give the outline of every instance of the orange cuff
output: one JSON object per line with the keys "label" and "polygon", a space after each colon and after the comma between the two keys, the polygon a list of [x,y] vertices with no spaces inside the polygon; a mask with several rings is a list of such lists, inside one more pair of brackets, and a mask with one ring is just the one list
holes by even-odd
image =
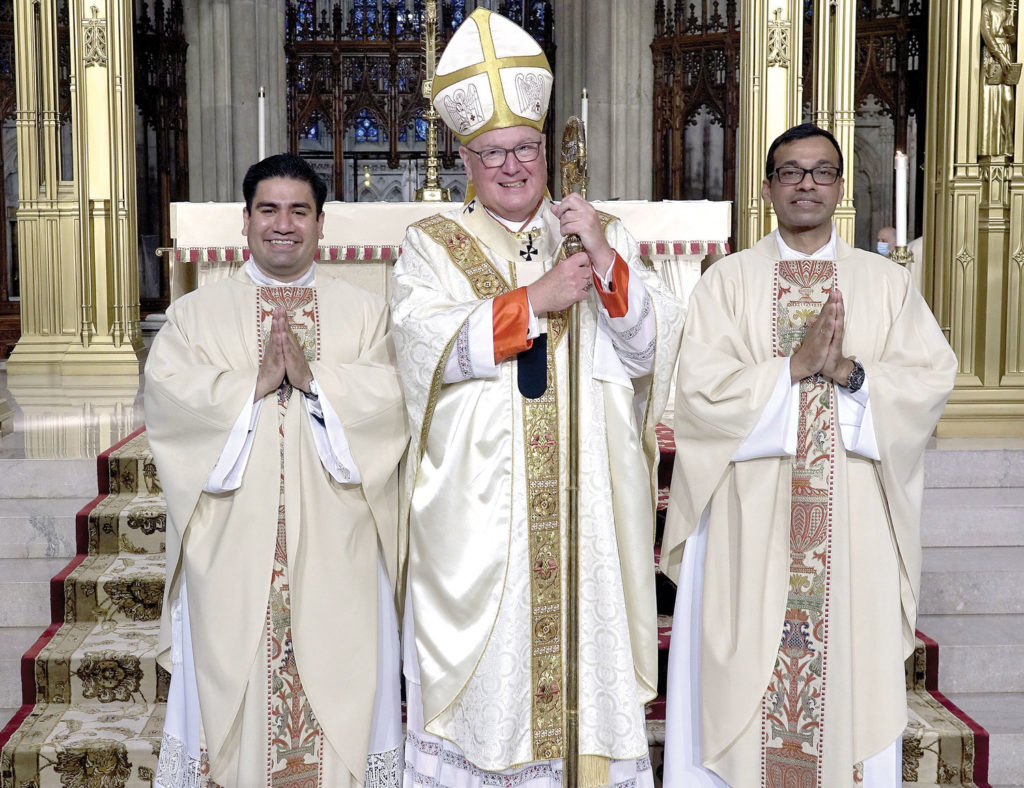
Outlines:
{"label": "orange cuff", "polygon": [[597,292],[610,317],[615,318],[624,317],[628,311],[628,292],[629,270],[628,264],[622,258],[617,252],[612,268],[612,277],[609,290],[605,290],[600,278],[594,270],[593,276]]}
{"label": "orange cuff", "polygon": [[530,348],[534,342],[527,338],[530,311],[527,296],[526,287],[522,287],[495,297],[492,306],[494,358],[496,364],[521,352]]}

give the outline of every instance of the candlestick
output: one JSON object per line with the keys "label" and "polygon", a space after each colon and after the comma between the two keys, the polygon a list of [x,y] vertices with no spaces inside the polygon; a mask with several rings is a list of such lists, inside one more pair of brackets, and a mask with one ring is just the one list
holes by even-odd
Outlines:
{"label": "candlestick", "polygon": [[581,106],[581,120],[582,120],[585,133],[589,133],[588,120],[588,93],[586,88],[584,87],[582,91]]}
{"label": "candlestick", "polygon": [[904,153],[896,151],[894,164],[895,170],[895,211],[896,247],[905,247],[907,243],[907,193],[908,159]]}
{"label": "candlestick", "polygon": [[260,86],[258,94],[258,158],[261,162],[265,158],[266,154],[265,142],[266,138],[265,131],[265,91],[263,86]]}

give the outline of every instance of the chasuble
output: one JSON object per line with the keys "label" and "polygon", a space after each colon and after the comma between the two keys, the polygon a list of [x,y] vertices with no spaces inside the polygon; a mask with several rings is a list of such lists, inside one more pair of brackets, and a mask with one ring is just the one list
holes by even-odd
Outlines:
{"label": "chasuble", "polygon": [[[148,358],[145,394],[148,434],[168,504],[167,575],[161,632],[161,664],[170,665],[172,609],[187,584],[186,622],[210,779],[216,783],[294,784],[296,779],[314,779],[325,785],[357,785],[367,779],[367,760],[379,681],[379,621],[389,615],[406,545],[398,524],[398,462],[407,443],[403,403],[386,334],[388,308],[380,298],[350,285],[319,268],[314,287],[260,286],[244,270],[176,300]],[[345,483],[323,464],[302,393],[286,384],[263,400],[249,432],[251,447],[237,490],[204,492],[238,417],[251,398],[275,306],[284,306],[326,405],[322,408],[329,427],[342,432],[360,480]],[[272,753],[253,763],[254,744]]]}
{"label": "chasuble", "polygon": [[[675,416],[676,457],[661,565],[676,578],[686,551],[699,550],[706,556],[696,575],[698,585],[678,590],[701,599],[692,609],[696,636],[676,666],[695,659],[699,667],[699,708],[684,716],[702,729],[702,762],[730,785],[853,785],[863,780],[862,763],[893,744],[907,723],[903,660],[913,650],[921,561],[919,529],[925,447],[953,385],[957,361],[908,272],[886,259],[836,241],[835,260],[781,260],[774,232],[750,249],[720,260],[707,271],[692,294],[680,355]],[[842,292],[845,306],[844,354],[862,363],[869,384],[870,416],[859,428],[874,430],[874,458],[856,453],[866,441],[840,427],[839,387],[819,376],[800,381],[793,456],[738,456],[783,376],[788,389],[788,359],[835,286]],[[685,613],[675,623],[673,646],[687,641]],[[689,682],[672,669],[669,693]],[[685,745],[669,739],[666,752]]]}
{"label": "chasuble", "polygon": [[[409,593],[406,614],[406,676],[422,694],[422,727],[428,734],[455,743],[470,772],[514,770],[516,780],[530,781],[562,756],[565,621],[568,357],[566,312],[541,315],[541,350],[501,360],[497,338],[485,348],[497,361],[489,377],[458,376],[453,370],[473,367],[466,329],[500,297],[534,281],[559,260],[560,226],[545,198],[530,232],[511,232],[476,201],[410,226],[394,274],[393,318],[399,369],[406,397],[412,440],[405,491],[410,513]],[[628,760],[631,779],[645,766],[649,777],[643,704],[657,694],[657,632],[652,563],[657,453],[654,426],[665,405],[682,321],[683,308],[641,259],[637,245],[617,220],[603,215],[606,235],[630,281],[632,327],[612,328],[593,291],[581,302],[580,447],[580,750],[605,764]],[[632,358],[623,345],[650,318],[652,339]],[[428,746],[417,741],[411,716],[406,769]],[[641,361],[652,371],[631,378],[632,362]]]}

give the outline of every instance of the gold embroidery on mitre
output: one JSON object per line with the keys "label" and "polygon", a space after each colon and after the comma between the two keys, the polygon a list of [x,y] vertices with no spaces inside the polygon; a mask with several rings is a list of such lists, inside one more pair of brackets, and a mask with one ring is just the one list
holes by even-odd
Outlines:
{"label": "gold embroidery on mitre", "polygon": [[[507,23],[520,31],[524,53],[533,50],[534,54],[514,55],[498,58],[491,31],[491,11],[478,7],[463,23],[449,41],[445,53],[462,48],[464,40],[479,41],[482,60],[447,73],[442,73],[446,65],[443,53],[432,83],[433,105],[464,145],[486,131],[525,125],[543,131],[553,76],[547,58],[534,39],[522,28],[503,17]],[[472,113],[467,112],[470,87],[483,86],[483,80],[472,79],[484,74],[493,110],[489,118],[482,117],[484,100],[479,101],[481,117],[475,124],[469,120]],[[517,74],[509,88],[514,90],[522,112],[531,113],[526,115],[514,111],[510,105],[502,79],[502,70],[525,69],[523,73]],[[478,38],[471,38],[472,33],[462,30],[468,25],[475,25]],[[469,81],[471,85],[446,93],[452,86]],[[456,108],[459,112],[450,114],[450,107]],[[526,78],[520,85],[520,77]]]}

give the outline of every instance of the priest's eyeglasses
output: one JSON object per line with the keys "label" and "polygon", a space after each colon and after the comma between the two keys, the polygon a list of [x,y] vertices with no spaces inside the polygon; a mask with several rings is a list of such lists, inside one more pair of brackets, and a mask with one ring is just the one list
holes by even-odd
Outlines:
{"label": "priest's eyeglasses", "polygon": [[775,177],[780,185],[796,185],[802,183],[807,174],[811,175],[814,183],[818,185],[832,185],[838,180],[840,173],[839,168],[828,166],[820,166],[808,169],[794,166],[783,166],[774,170],[768,178]]}
{"label": "priest's eyeglasses", "polygon": [[479,156],[485,168],[495,168],[503,166],[509,154],[514,155],[517,160],[522,163],[532,162],[538,158],[541,141],[521,143],[513,148],[494,147],[479,151],[466,146],[468,150]]}

